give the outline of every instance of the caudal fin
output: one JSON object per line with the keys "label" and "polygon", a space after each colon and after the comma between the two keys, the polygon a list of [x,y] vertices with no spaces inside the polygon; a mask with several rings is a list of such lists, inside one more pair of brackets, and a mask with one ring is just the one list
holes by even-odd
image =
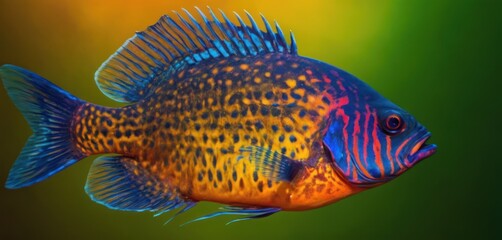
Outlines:
{"label": "caudal fin", "polygon": [[9,96],[16,106],[22,113],[28,122],[33,131],[33,135],[29,138],[10,171],[5,187],[12,189],[20,188],[32,185],[45,179],[73,164],[85,156],[75,147],[71,139],[70,132],[70,126],[72,117],[74,112],[83,102],[40,76],[22,68],[10,65],[5,65],[0,68],[0,77]]}

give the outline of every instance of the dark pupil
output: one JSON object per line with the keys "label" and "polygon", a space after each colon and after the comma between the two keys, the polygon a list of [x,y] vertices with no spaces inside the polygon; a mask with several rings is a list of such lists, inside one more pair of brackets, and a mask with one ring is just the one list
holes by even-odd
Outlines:
{"label": "dark pupil", "polygon": [[391,116],[388,121],[388,126],[389,128],[394,130],[395,129],[399,128],[400,124],[400,121],[398,117],[392,116]]}

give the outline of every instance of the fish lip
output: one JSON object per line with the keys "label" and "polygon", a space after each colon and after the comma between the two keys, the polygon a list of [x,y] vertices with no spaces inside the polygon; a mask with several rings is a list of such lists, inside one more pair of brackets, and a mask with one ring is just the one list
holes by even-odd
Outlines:
{"label": "fish lip", "polygon": [[435,153],[437,149],[437,145],[433,144],[429,144],[425,143],[430,139],[432,133],[428,132],[427,133],[417,140],[413,146],[410,152],[409,157],[405,163],[406,166],[409,167],[413,166],[413,165],[422,160],[429,157]]}

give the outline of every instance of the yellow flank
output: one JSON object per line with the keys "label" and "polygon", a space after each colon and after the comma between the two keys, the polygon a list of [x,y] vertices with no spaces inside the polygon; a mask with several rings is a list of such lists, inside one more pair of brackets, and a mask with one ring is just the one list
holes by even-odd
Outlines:
{"label": "yellow flank", "polygon": [[116,109],[100,107],[87,103],[80,108],[76,114],[72,124],[74,131],[73,137],[77,147],[81,152],[87,155],[106,153],[130,153],[136,150],[143,137],[141,133],[145,132],[139,127],[140,118],[131,118],[130,115],[134,115],[139,116],[142,110],[132,108]]}
{"label": "yellow flank", "polygon": [[[195,201],[207,200],[234,205],[273,206],[291,210],[317,207],[335,199],[338,193],[340,198],[357,191],[351,188],[340,179],[331,164],[322,160],[321,140],[331,107],[326,99],[326,87],[311,67],[300,61],[291,63],[272,53],[262,58],[232,58],[220,60],[207,69],[203,66],[195,66],[177,73],[145,100],[122,109],[107,109],[86,105],[80,109],[74,122],[75,136],[78,148],[87,154],[106,153],[118,153],[135,159],[170,187],[165,191],[176,191]],[[306,165],[291,182],[268,178],[254,162],[243,156],[241,149],[250,146],[263,147],[297,161],[303,161]]]}

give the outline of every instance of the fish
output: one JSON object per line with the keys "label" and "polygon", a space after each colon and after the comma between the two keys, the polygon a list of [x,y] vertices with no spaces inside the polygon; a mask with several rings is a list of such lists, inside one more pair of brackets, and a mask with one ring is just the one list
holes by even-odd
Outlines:
{"label": "fish", "polygon": [[93,201],[115,210],[142,212],[152,212],[158,215],[177,210],[171,219],[205,201],[223,204],[222,210],[194,219],[188,223],[224,215],[238,215],[230,223],[269,216],[280,211],[300,211],[322,207],[363,191],[389,182],[436,152],[437,145],[426,143],[432,134],[409,113],[383,96],[355,76],[327,63],[299,55],[295,36],[290,32],[288,42],[277,21],[271,25],[262,14],[262,28],[246,10],[247,22],[235,13],[236,21],[231,21],[221,9],[218,16],[210,7],[205,12],[196,7],[197,17],[185,9],[161,17],[158,22],[130,38],[102,64],[95,74],[96,85],[105,95],[124,105],[118,108],[97,105],[80,99],[33,72],[13,65],[3,65],[0,69],[0,77],[9,97],[26,119],[33,131],[10,171],[4,186],[9,189],[24,188],[44,180],[89,156],[98,155],[90,168],[84,190]]}

